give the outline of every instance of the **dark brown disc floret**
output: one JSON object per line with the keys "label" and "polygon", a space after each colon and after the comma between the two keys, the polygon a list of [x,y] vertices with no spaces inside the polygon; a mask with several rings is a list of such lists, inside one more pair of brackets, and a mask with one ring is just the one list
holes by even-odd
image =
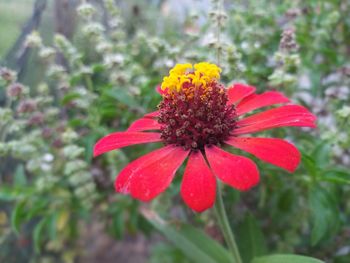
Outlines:
{"label": "dark brown disc floret", "polygon": [[161,136],[166,144],[173,144],[184,147],[186,149],[203,150],[205,145],[220,145],[228,138],[235,127],[237,118],[234,106],[226,104],[228,100],[226,91],[223,85],[216,82],[213,82],[204,89],[198,88],[190,89],[191,92],[186,92],[186,90],[182,90],[178,93],[165,96],[163,100],[159,105],[159,116],[158,121],[161,125]]}

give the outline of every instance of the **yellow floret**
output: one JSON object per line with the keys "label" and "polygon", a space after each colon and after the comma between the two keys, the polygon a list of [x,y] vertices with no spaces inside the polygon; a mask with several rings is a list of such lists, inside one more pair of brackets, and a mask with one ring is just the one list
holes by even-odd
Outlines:
{"label": "yellow floret", "polygon": [[[207,89],[208,84],[219,79],[220,77],[221,69],[217,65],[205,62],[201,62],[193,66],[189,63],[185,64],[177,64],[174,68],[169,71],[169,76],[163,78],[163,81],[161,85],[161,90],[166,90],[170,93],[179,92],[183,90],[183,85],[186,83],[191,83],[195,88],[199,88]],[[193,91],[193,88],[190,89]]]}
{"label": "yellow floret", "polygon": [[181,75],[185,74],[188,69],[192,69],[192,65],[188,63],[184,64],[176,64],[173,69],[171,69],[169,73],[171,74],[169,75]]}
{"label": "yellow floret", "polygon": [[200,62],[202,63],[195,64],[194,67],[197,73],[198,72],[199,72],[210,79],[219,79],[220,77],[221,70],[217,65],[205,62]]}

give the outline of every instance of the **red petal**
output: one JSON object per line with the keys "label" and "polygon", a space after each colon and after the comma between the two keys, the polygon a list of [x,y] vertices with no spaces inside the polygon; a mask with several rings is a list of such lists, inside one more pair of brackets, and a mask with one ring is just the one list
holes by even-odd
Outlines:
{"label": "red petal", "polygon": [[200,152],[192,152],[189,158],[184,174],[181,186],[181,195],[186,204],[191,208],[197,212],[201,212],[213,206],[215,201],[216,189],[216,179],[209,168],[205,160]]}
{"label": "red petal", "polygon": [[253,94],[249,96],[244,99],[238,104],[236,109],[237,115],[241,115],[248,112],[252,111],[256,109],[272,105],[282,103],[288,103],[289,99],[282,94],[283,93],[273,91],[269,91],[258,95],[257,94]]}
{"label": "red petal", "polygon": [[189,152],[184,150],[181,147],[167,146],[149,153],[135,160],[126,166],[117,177],[115,184],[116,191],[123,193],[130,193],[135,198],[144,201],[148,201],[154,198],[166,189],[171,182],[177,170],[187,156]]}
{"label": "red petal", "polygon": [[116,132],[108,135],[104,137],[97,142],[94,147],[93,153],[95,157],[101,154],[109,151],[114,150],[127,146],[131,145],[138,144],[161,141],[160,133],[153,133],[133,132]]}
{"label": "red petal", "polygon": [[236,84],[235,84],[231,87],[228,90],[228,99],[229,99],[228,103],[230,104],[234,104],[246,97],[250,95],[255,92],[256,88],[254,87],[239,83],[238,83]]}
{"label": "red petal", "polygon": [[151,112],[144,115],[144,118],[153,118],[158,117],[159,113],[159,111],[153,111],[155,112]]}
{"label": "red petal", "polygon": [[290,172],[294,172],[300,162],[301,155],[297,148],[293,145],[285,140],[273,138],[263,138],[241,137],[231,137],[226,143],[231,145],[235,147],[248,152],[254,155],[262,160],[282,168]]}
{"label": "red petal", "polygon": [[316,117],[312,114],[305,108],[301,106],[295,105],[286,105],[280,107],[268,110],[248,117],[241,120],[237,122],[237,127],[233,132],[234,135],[250,133],[278,127],[296,126],[311,127],[316,127],[315,123]]}
{"label": "red petal", "polygon": [[207,158],[210,166],[215,174],[219,178],[224,182],[236,189],[243,191],[248,190],[258,184],[259,180],[259,172],[254,162],[246,157],[241,156],[232,154],[222,150],[216,146],[212,146],[205,149]]}
{"label": "red petal", "polygon": [[156,120],[149,118],[142,118],[135,121],[131,124],[127,130],[128,132],[135,131],[139,131],[154,130],[158,130],[160,129],[160,125]]}
{"label": "red petal", "polygon": [[155,89],[157,93],[158,93],[162,96],[166,94],[167,94],[167,89],[163,90],[161,89],[161,85],[158,85]]}

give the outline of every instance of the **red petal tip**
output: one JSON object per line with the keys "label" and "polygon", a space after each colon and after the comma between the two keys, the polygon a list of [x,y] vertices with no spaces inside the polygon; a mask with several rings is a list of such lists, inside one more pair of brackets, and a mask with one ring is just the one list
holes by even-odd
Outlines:
{"label": "red petal tip", "polygon": [[260,181],[259,172],[256,165],[253,161],[246,157],[232,154],[225,151],[215,146],[205,148],[206,155],[210,166],[216,176],[225,183],[236,189],[242,191],[246,191],[257,185]]}
{"label": "red petal tip", "polygon": [[192,152],[190,156],[184,173],[182,182],[181,187],[181,195],[185,203],[193,210],[197,212],[202,212],[211,207],[212,207],[215,201],[216,191],[216,179],[207,164],[203,156],[200,152]]}

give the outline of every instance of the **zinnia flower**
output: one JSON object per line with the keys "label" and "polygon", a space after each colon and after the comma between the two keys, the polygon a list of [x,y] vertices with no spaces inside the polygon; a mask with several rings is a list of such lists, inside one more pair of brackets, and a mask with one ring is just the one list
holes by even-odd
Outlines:
{"label": "zinnia flower", "polygon": [[[183,162],[188,158],[181,185],[181,195],[185,203],[194,210],[200,212],[210,208],[215,202],[217,178],[226,184],[241,191],[246,191],[259,183],[259,172],[255,163],[249,158],[225,151],[221,147],[225,145],[229,145],[249,153],[264,161],[292,172],[296,169],[300,161],[300,154],[296,147],[285,140],[274,138],[248,137],[244,135],[269,129],[290,126],[315,127],[315,116],[302,106],[294,105],[281,93],[273,91],[268,91],[257,95],[254,87],[243,84],[235,84],[227,89],[219,81],[221,69],[213,64],[203,62],[195,65],[187,64],[179,64],[174,67],[158,89],[163,99],[158,107],[158,111],[147,114],[142,118],[137,120],[124,132],[115,132],[104,137],[97,142],[94,148],[94,156],[113,150],[136,144],[156,142],[163,142],[164,146],[143,156],[127,165],[116,178],[115,185],[116,191],[125,194],[129,194],[133,197],[142,201],[150,201],[164,191],[172,181],[176,172]],[[276,104],[287,104],[277,107],[245,117],[241,118],[245,113]]]}

